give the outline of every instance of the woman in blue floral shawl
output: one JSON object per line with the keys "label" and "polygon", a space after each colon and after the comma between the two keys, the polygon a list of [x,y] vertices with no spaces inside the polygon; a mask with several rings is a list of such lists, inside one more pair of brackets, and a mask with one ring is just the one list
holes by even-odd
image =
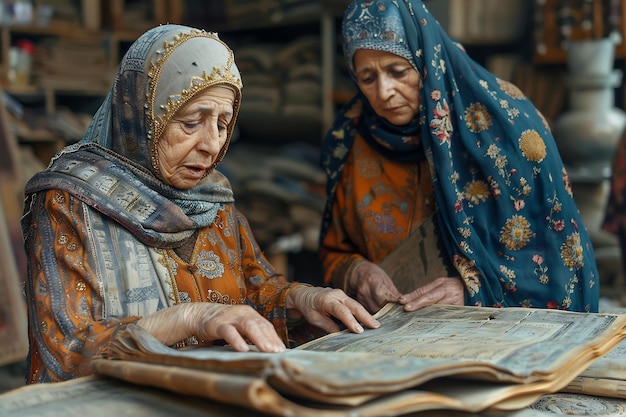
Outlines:
{"label": "woman in blue floral shawl", "polygon": [[[374,312],[386,302],[401,302],[408,311],[436,303],[462,304],[480,306],[553,308],[594,313],[598,308],[598,275],[592,246],[572,196],[570,183],[546,120],[517,87],[495,76],[471,59],[461,45],[449,37],[420,0],[358,0],[349,5],[343,18],[344,57],[360,92],[341,110],[324,142],[322,161],[328,176],[328,197],[321,234],[321,254],[327,283],[344,289]],[[389,276],[377,265],[428,219],[434,220],[437,239],[450,273],[408,293],[401,294]]]}

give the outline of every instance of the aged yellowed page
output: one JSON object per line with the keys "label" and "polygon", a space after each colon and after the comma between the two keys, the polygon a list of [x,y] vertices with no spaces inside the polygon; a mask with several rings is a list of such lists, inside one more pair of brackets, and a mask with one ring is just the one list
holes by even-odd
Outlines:
{"label": "aged yellowed page", "polygon": [[[4,417],[33,417],[52,416],[75,417],[102,417],[121,416],[144,417],[170,417],[174,416],[197,417],[270,417],[274,415],[236,405],[229,405],[199,396],[193,396],[124,381],[103,376],[91,376],[54,384],[38,384],[26,386],[0,395],[0,415]],[[601,416],[626,417],[626,401],[624,400],[565,393],[543,395],[539,400],[527,407],[513,412],[470,413],[448,409],[418,412],[420,417],[555,417],[555,415],[580,416]],[[410,399],[420,395],[420,391],[408,390],[400,393],[391,400],[382,398],[358,408],[358,413],[349,415],[354,416],[391,416],[388,412],[393,403],[398,404],[403,398]],[[344,411],[335,410],[335,415],[347,415]],[[491,398],[498,395],[492,391],[486,397]],[[403,415],[417,416],[409,411]],[[304,413],[311,413],[306,407]],[[435,394],[427,394],[433,399]],[[474,400],[479,401],[481,396]]]}
{"label": "aged yellowed page", "polygon": [[604,355],[624,338],[623,331],[626,321],[626,317],[619,315],[578,313],[550,310],[519,308],[495,308],[436,305],[411,313],[406,313],[399,304],[388,304],[377,314],[382,326],[359,335],[346,332],[334,333],[315,340],[298,348],[303,350],[333,352],[367,352],[400,357],[417,357],[438,360],[451,359],[480,363],[492,367],[494,375],[513,382],[526,382],[538,379],[544,379],[564,367],[570,368],[588,364]]}
{"label": "aged yellowed page", "polygon": [[501,309],[437,305],[407,314],[400,305],[391,304],[379,311],[380,329],[367,329],[363,334],[339,332],[279,354],[233,351],[228,347],[217,347],[176,350],[163,345],[138,326],[130,325],[93,364],[97,372],[136,383],[202,396],[227,403],[239,404],[274,415],[374,417],[379,415],[398,416],[410,412],[441,409],[474,412],[489,410],[511,411],[528,406],[544,394],[557,392],[573,381],[578,374],[625,338],[626,316],[607,314],[590,314],[516,308]]}
{"label": "aged yellowed page", "polygon": [[584,376],[579,376],[570,382],[561,392],[565,392],[599,396],[626,399],[626,381],[617,379],[588,377]]}
{"label": "aged yellowed page", "polygon": [[399,291],[404,294],[410,292],[423,285],[439,277],[445,277],[450,275],[446,266],[447,258],[439,243],[435,226],[433,219],[430,217],[406,239],[399,244],[379,265],[391,278]]}
{"label": "aged yellowed page", "polygon": [[614,348],[583,371],[561,391],[565,392],[583,394],[626,399],[626,341],[623,341]]}
{"label": "aged yellowed page", "polygon": [[170,417],[178,416],[191,417],[255,417],[272,416],[240,407],[228,406],[221,402],[210,401],[205,398],[189,396],[141,385],[129,383],[119,379],[102,376],[90,376],[57,383],[27,385],[0,395],[0,416],[5,417]]}
{"label": "aged yellowed page", "polygon": [[601,358],[592,364],[585,370],[581,374],[581,376],[592,378],[609,378],[624,381],[626,380],[626,341],[623,341]]}

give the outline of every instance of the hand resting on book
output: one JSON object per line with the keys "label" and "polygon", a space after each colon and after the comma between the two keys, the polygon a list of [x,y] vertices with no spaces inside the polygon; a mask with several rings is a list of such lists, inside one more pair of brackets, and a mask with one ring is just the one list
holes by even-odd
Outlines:
{"label": "hand resting on book", "polygon": [[445,304],[464,305],[464,289],[461,280],[457,277],[449,277],[441,276],[404,294],[400,292],[385,270],[378,265],[368,261],[362,261],[354,270],[350,278],[350,288],[358,300],[372,312],[376,312],[388,302],[403,304],[406,311],[414,311],[435,304]]}
{"label": "hand resting on book", "polygon": [[[209,343],[222,340],[238,351],[250,351],[249,343],[255,345],[261,352],[281,352],[286,350],[285,345],[277,333],[271,322],[248,305],[230,305],[214,303],[186,303],[155,312],[140,319],[136,324],[148,331],[157,339],[165,345],[173,345],[178,341],[194,336],[202,343]],[[363,327],[360,323],[370,328],[376,328],[380,325],[366,310],[363,306],[340,290],[336,289],[313,287],[306,285],[296,285],[288,291],[286,298],[287,313],[292,320],[304,317],[312,324],[328,332],[335,332],[340,330],[338,325],[331,317],[338,319],[352,332],[363,333]]]}
{"label": "hand resting on book", "polygon": [[435,304],[464,305],[464,287],[462,281],[457,277],[440,277],[432,281],[399,298],[398,303],[403,304],[406,311],[413,311]]}

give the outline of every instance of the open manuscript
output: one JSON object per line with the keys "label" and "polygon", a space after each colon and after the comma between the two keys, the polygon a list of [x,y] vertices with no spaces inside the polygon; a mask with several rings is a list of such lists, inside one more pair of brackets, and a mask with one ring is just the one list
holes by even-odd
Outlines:
{"label": "open manuscript", "polygon": [[397,416],[425,410],[500,411],[521,409],[533,403],[543,394],[560,391],[593,363],[625,339],[626,316],[614,314],[592,314],[519,308],[502,309],[436,305],[411,313],[405,313],[400,305],[389,304],[376,315],[382,326],[357,335],[346,331],[331,334],[285,353],[235,352],[226,347],[206,347],[187,350],[176,350],[163,345],[139,327],[130,325],[102,356],[94,360],[94,367],[98,373],[119,378],[136,384],[154,386],[187,395],[194,395],[229,404],[235,404],[276,416],[349,416]]}
{"label": "open manuscript", "polygon": [[[588,368],[583,371],[562,390],[562,392],[614,398],[626,400],[626,340],[624,340],[600,359],[592,363]],[[626,309],[621,308],[606,309],[606,313],[621,314],[626,314]]]}

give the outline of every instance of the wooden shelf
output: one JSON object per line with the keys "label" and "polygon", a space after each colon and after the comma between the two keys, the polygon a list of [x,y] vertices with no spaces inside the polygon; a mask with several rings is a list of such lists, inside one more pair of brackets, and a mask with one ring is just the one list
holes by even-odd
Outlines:
{"label": "wooden shelf", "polygon": [[[111,79],[124,51],[120,44],[134,42],[148,27],[167,22],[178,23],[179,19],[171,16],[180,16],[184,2],[176,0],[147,0],[143,2],[118,0],[82,0],[70,3],[76,7],[72,20],[51,19],[41,24],[37,19],[39,8],[47,4],[44,0],[33,0],[33,24],[5,24],[0,27],[0,83],[5,91],[28,108],[26,119],[14,118],[10,127],[20,143],[29,143],[44,164],[63,145],[71,141],[80,129],[70,129],[66,132],[64,127],[54,124],[65,115],[58,112],[68,112],[65,104],[73,104],[76,116],[83,117],[88,112],[78,104],[83,97],[93,104],[90,97],[105,97],[110,86],[109,75]],[[15,41],[22,38],[31,40],[46,53],[42,61],[34,61],[35,69],[38,62],[47,63],[51,67],[34,74],[32,85],[10,85],[9,80],[9,52]],[[62,77],[63,71],[59,68],[65,61],[51,59],[63,53],[80,54],[80,47],[84,48],[88,41],[108,52],[100,69],[101,57],[93,65],[78,77]],[[139,17],[129,8],[139,6],[148,18],[135,22],[127,21]],[[52,40],[58,40],[59,44],[52,47],[47,43]],[[58,119],[49,120],[45,119],[58,114]]]}
{"label": "wooden shelf", "polygon": [[32,25],[6,25],[2,26],[2,31],[6,33],[12,33],[29,35],[52,36],[56,36],[68,38],[90,38],[95,37],[97,38],[102,36],[102,31],[87,29],[79,25],[66,22],[56,21],[51,21],[49,25],[44,26]]}
{"label": "wooden shelf", "polygon": [[[566,38],[562,33],[563,29],[562,0],[545,0],[543,5],[535,4],[534,40],[535,50],[533,56],[533,61],[538,64],[561,64],[567,62],[566,42],[589,39],[597,39],[610,36],[612,30],[618,31],[623,40],[616,48],[615,55],[618,58],[626,57],[626,20],[623,15],[626,11],[626,0],[620,0],[621,14],[617,14],[613,11],[607,9],[607,2],[602,0],[594,0],[593,8],[588,11],[592,14],[592,19],[585,17],[582,8],[583,0],[575,0],[571,2],[569,18],[571,34]],[[610,16],[620,19],[613,28],[609,26],[606,16]],[[582,21],[587,21],[591,26],[585,26]]]}

